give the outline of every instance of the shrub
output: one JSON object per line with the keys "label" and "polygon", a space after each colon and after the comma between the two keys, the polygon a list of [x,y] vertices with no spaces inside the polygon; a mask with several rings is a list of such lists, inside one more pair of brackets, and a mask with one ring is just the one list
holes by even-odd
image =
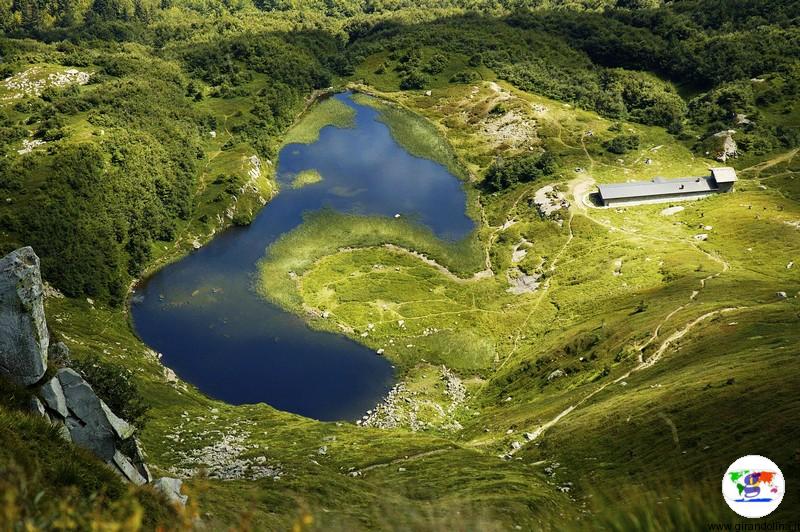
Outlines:
{"label": "shrub", "polygon": [[422,89],[429,82],[428,77],[416,70],[412,70],[401,80],[400,85],[401,90],[411,90]]}
{"label": "shrub", "polygon": [[440,53],[437,53],[432,56],[424,67],[424,71],[428,73],[433,75],[438,74],[444,71],[447,66],[448,62],[447,57]]}
{"label": "shrub", "polygon": [[485,191],[494,192],[508,188],[518,183],[533,181],[541,177],[553,174],[557,169],[554,156],[547,151],[540,155],[525,155],[506,160],[500,159],[494,162],[488,171],[482,185]]}
{"label": "shrub", "polygon": [[480,79],[480,75],[476,72],[472,71],[463,71],[453,75],[450,79],[450,83],[471,83]]}
{"label": "shrub", "polygon": [[631,134],[629,135],[619,135],[604,143],[603,145],[607,151],[616,154],[623,154],[633,150],[637,150],[640,145],[640,139],[638,135]]}

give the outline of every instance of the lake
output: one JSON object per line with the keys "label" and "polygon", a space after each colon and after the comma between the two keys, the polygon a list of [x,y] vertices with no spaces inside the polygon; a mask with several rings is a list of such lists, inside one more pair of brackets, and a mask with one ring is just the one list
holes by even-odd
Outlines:
{"label": "lake", "polygon": [[[457,240],[467,236],[475,226],[466,213],[466,196],[460,181],[441,164],[411,155],[394,139],[374,108],[355,103],[349,93],[332,96],[355,110],[355,127],[346,129],[329,126],[322,129],[318,141],[312,144],[289,144],[283,147],[278,158],[277,178],[282,190],[247,227],[233,227],[216,236],[209,244],[161,270],[139,285],[131,309],[135,329],[143,341],[163,355],[162,362],[209,396],[234,404],[266,403],[278,409],[322,420],[354,420],[376,405],[394,384],[394,373],[390,362],[375,352],[343,336],[310,329],[301,318],[266,301],[252,289],[257,264],[273,241],[302,223],[304,213],[326,209],[355,214],[393,216],[397,213],[426,225],[442,239]],[[290,186],[297,172],[315,168],[324,180],[295,190]]]}

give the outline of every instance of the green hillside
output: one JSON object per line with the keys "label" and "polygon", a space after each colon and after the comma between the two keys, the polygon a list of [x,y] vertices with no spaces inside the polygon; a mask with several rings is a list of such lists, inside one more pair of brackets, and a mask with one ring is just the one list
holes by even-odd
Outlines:
{"label": "green hillside", "polygon": [[[104,389],[105,401],[136,416],[148,462],[156,475],[185,476],[189,507],[173,509],[150,488],[128,488],[99,461],[58,439],[54,430],[27,412],[29,391],[0,385],[0,529],[144,529],[339,530],[368,529],[427,530],[694,530],[712,523],[744,523],[723,503],[718,486],[726,467],[742,454],[762,454],[780,465],[787,482],[786,500],[766,521],[791,522],[800,518],[798,447],[800,432],[800,58],[796,1],[400,1],[58,2],[0,1],[0,255],[30,244],[41,258],[50,333],[68,345],[77,364],[135,385]],[[325,95],[344,90],[376,110],[396,141],[412,154],[439,162],[463,181],[476,230],[461,243],[446,242],[416,223],[325,211],[312,214],[263,253],[252,289],[317,328],[344,334],[382,354],[396,367],[399,389],[360,422],[320,422],[260,405],[233,406],[212,399],[176,377],[133,332],[128,308],[133,283],[206,243],[230,225],[246,225],[281,190],[275,177],[279,148],[288,143],[315,143],[323,126],[353,127],[352,109]],[[602,209],[591,197],[597,184],[701,175],[722,164],[737,168],[736,191],[693,202]],[[535,205],[547,185],[561,204],[545,215]],[[728,131],[738,151],[724,162],[717,159]],[[326,177],[310,171],[291,186],[310,186]]]}

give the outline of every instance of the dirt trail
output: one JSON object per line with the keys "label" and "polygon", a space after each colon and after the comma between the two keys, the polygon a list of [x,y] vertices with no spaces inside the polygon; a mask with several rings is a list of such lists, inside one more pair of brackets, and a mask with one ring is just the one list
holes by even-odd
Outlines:
{"label": "dirt trail", "polygon": [[423,254],[416,251],[393,244],[385,244],[384,247],[393,251],[407,254],[418,259],[426,264],[435,268],[441,273],[453,281],[461,283],[472,282],[494,277],[494,272],[489,268],[475,273],[470,277],[464,278],[457,275],[444,266],[434,260],[429,258]]}
{"label": "dirt trail", "polygon": [[[515,334],[512,348],[498,367],[496,371],[499,372],[513,356],[519,348],[519,342],[526,327],[533,315],[537,311],[549,288],[552,276],[548,276],[538,290],[539,296],[523,322]],[[574,217],[574,212],[571,212],[567,224],[569,233],[567,240],[553,259],[550,264],[550,272],[555,271],[557,265],[560,259],[574,238],[574,234],[572,225]]]}
{"label": "dirt trail", "polygon": [[376,469],[404,463],[416,460],[430,456],[453,450],[455,450],[455,447],[447,447],[445,448],[436,449],[401,458],[396,459],[386,462],[371,465],[348,473],[351,476],[360,476],[364,473]]}
{"label": "dirt trail", "polygon": [[740,174],[749,173],[754,172],[756,176],[760,176],[761,172],[771,167],[784,162],[789,162],[793,160],[796,155],[800,152],[800,148],[795,149],[787,152],[762,162],[739,171]]}
{"label": "dirt trail", "polygon": [[531,433],[531,437],[519,448],[510,450],[508,455],[513,455],[526,445],[536,441],[541,435],[583,404],[613,384],[618,384],[628,378],[636,372],[648,369],[657,363],[663,356],[670,346],[683,337],[699,324],[709,319],[720,315],[745,309],[749,307],[729,307],[718,310],[708,312],[689,322],[662,342],[657,351],[646,360],[642,361],[636,366],[621,376],[612,381],[606,383],[586,395],[579,401],[565,409],[552,419],[538,427]]}
{"label": "dirt trail", "polygon": [[[688,243],[694,249],[720,265],[720,271],[701,279],[699,289],[692,290],[687,302],[675,308],[659,321],[652,334],[647,340],[635,346],[638,356],[638,364],[621,376],[598,387],[548,421],[534,429],[527,441],[517,448],[509,451],[509,455],[515,454],[526,445],[536,441],[541,435],[583,404],[612,384],[618,384],[637,372],[648,369],[660,361],[669,348],[696,327],[711,318],[728,313],[742,310],[749,307],[728,307],[707,312],[685,324],[665,339],[651,356],[645,359],[643,351],[660,337],[662,327],[678,313],[688,307],[706,287],[707,282],[729,271],[731,266],[726,260],[708,252],[692,242],[672,239],[663,239],[634,233],[594,219],[589,215],[589,211],[579,195],[584,193],[594,182],[590,178],[582,177],[569,182],[573,197],[573,204],[578,212],[590,220],[613,231],[626,232],[641,238],[650,238],[656,240],[668,240],[672,242]],[[572,220],[571,216],[570,221],[570,233]]]}

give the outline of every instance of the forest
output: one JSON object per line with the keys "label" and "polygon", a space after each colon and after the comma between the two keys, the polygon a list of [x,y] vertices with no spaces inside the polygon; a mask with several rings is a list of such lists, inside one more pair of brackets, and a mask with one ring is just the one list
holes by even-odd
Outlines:
{"label": "forest", "polygon": [[[6,199],[0,213],[4,252],[24,242],[36,246],[48,278],[68,296],[84,295],[119,305],[124,299],[127,287],[152,262],[157,243],[173,241],[186,226],[211,227],[245,184],[241,176],[211,175],[218,190],[210,203],[195,193],[208,166],[207,133],[224,127],[230,135],[221,151],[251,150],[264,160],[275,159],[282,137],[313,92],[355,80],[355,70],[370,57],[383,57],[377,72],[391,72],[401,90],[421,90],[443,83],[473,83],[487,70],[520,88],[597,112],[609,118],[665,127],[675,138],[699,152],[707,149],[703,140],[718,132],[737,127],[739,151],[760,155],[800,145],[800,130],[791,110],[800,90],[799,2],[786,0],[724,2],[720,0],[683,0],[663,5],[657,0],[586,1],[510,0],[435,1],[427,2],[352,0],[304,2],[285,0],[192,1],[108,0],[82,1],[2,0],[0,6],[0,77],[11,79],[32,64],[62,65],[91,72],[88,84],[49,88],[0,105],[0,191]],[[513,161],[492,166],[484,190],[496,190],[516,180]],[[16,154],[25,139],[47,146],[28,154]],[[634,139],[619,138],[607,149],[622,154]],[[102,137],[85,133],[93,127],[102,127]],[[769,79],[757,90],[748,80]],[[463,67],[449,71],[455,60]]]}

